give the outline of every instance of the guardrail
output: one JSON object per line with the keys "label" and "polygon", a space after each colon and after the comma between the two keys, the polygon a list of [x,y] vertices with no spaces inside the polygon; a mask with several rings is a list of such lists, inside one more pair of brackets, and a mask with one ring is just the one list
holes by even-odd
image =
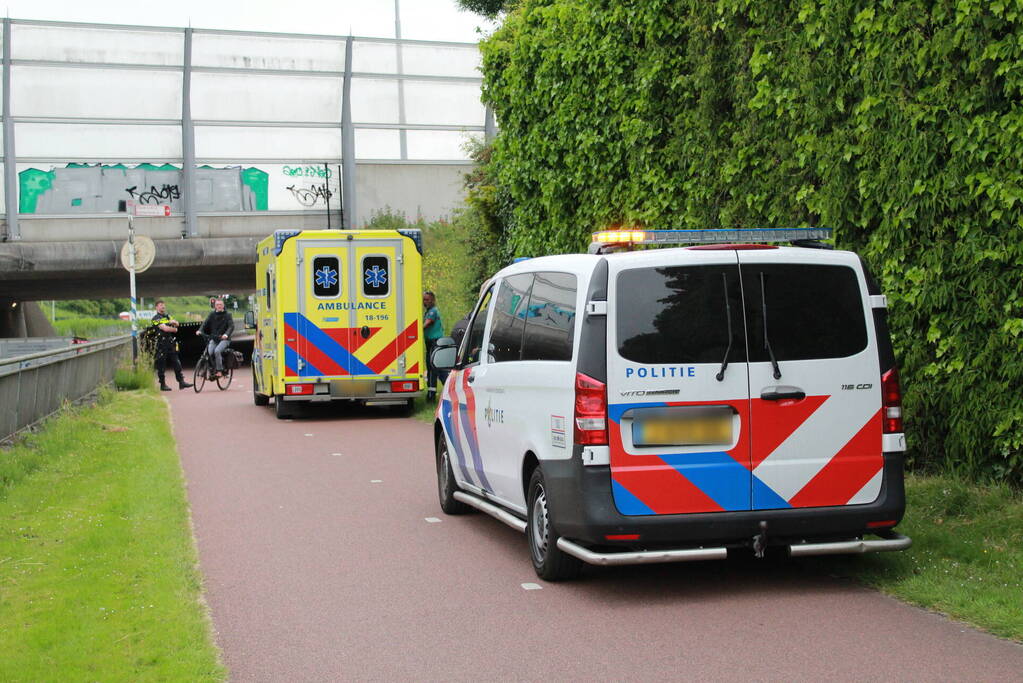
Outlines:
{"label": "guardrail", "polygon": [[95,392],[102,386],[111,382],[120,361],[131,350],[131,335],[122,335],[54,350],[0,360],[0,442],[58,411],[66,400],[74,402]]}

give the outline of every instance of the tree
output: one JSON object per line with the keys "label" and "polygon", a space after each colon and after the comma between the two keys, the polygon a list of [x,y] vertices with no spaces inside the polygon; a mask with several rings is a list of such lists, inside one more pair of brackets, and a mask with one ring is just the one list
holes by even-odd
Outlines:
{"label": "tree", "polygon": [[461,9],[485,16],[490,19],[494,19],[500,12],[509,10],[514,3],[513,0],[457,0]]}

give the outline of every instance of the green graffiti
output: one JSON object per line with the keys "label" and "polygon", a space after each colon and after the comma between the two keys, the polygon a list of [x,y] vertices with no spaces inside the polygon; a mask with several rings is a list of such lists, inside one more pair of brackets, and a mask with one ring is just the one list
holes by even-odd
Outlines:
{"label": "green graffiti", "polygon": [[251,189],[255,197],[255,211],[264,211],[268,210],[268,174],[260,169],[252,167],[242,170],[241,175],[242,182]]}
{"label": "green graffiti", "polygon": [[49,172],[32,168],[19,172],[19,213],[32,214],[36,212],[38,198],[52,187],[56,175],[54,171]]}

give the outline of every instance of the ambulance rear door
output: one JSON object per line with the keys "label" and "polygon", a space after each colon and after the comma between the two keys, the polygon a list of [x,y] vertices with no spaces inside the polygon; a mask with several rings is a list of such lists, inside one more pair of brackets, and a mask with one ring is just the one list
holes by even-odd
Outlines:
{"label": "ambulance rear door", "polygon": [[350,303],[353,297],[351,283],[351,242],[343,239],[304,239],[300,237],[296,245],[297,267],[296,289],[298,308],[297,313],[285,313],[286,375],[290,377],[308,377],[333,378],[346,377],[351,374],[352,356],[350,349]]}

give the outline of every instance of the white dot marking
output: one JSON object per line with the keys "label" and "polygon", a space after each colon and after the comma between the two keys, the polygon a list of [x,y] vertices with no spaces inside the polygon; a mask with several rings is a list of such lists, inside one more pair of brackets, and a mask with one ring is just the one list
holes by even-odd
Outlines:
{"label": "white dot marking", "polygon": [[521,586],[524,590],[541,590],[542,586],[538,584],[534,583],[522,583]]}
{"label": "white dot marking", "polygon": [[434,517],[428,517],[424,520],[428,523],[440,523],[441,519]]}

